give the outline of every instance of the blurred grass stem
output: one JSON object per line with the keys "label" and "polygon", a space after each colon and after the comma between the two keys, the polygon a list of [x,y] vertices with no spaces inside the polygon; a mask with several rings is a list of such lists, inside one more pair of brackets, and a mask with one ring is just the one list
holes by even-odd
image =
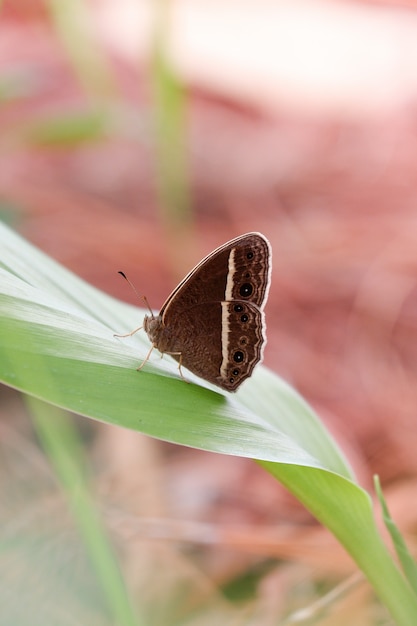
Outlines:
{"label": "blurred grass stem", "polygon": [[103,54],[95,43],[93,37],[93,30],[89,28],[90,19],[86,2],[82,0],[47,0],[50,14],[54,29],[61,41],[70,62],[73,70],[84,90],[96,107],[102,108],[106,100],[113,99],[116,93],[116,87],[112,76],[107,65]]}
{"label": "blurred grass stem", "polygon": [[78,434],[71,421],[64,411],[30,396],[26,396],[26,401],[31,413],[33,423],[39,438],[60,482],[63,487],[88,553],[115,623],[121,626],[137,626],[141,623],[134,614],[126,587],[117,560],[102,524],[97,508],[89,491],[87,478],[88,474],[82,446]]}
{"label": "blurred grass stem", "polygon": [[186,258],[182,259],[182,254],[189,256],[192,251],[193,226],[187,158],[186,105],[186,96],[185,91],[170,61],[169,48],[171,25],[171,0],[157,0],[154,4],[154,24],[152,62],[152,70],[155,142],[157,190],[161,215],[171,248],[170,255],[173,269],[176,274],[182,275],[189,262]]}

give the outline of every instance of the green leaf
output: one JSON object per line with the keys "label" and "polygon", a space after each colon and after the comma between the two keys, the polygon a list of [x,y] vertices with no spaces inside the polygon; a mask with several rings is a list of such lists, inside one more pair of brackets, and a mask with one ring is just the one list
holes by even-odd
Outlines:
{"label": "green leaf", "polygon": [[[3,382],[42,399],[80,414],[123,426],[173,442],[209,450],[261,459],[329,468],[347,477],[351,476],[350,469],[314,414],[292,389],[264,368],[246,383],[246,389],[235,395],[226,394],[185,371],[189,385],[179,377],[177,363],[169,357],[160,360],[155,353],[140,373],[135,370],[149,350],[149,343],[143,332],[126,339],[115,338],[113,333],[127,331],[139,325],[144,312],[115,300],[91,287],[15,236],[3,226],[0,230],[2,253],[0,316],[0,375]],[[298,423],[291,418],[295,408],[302,413],[302,421]],[[256,409],[256,397],[262,410]]]}
{"label": "green leaf", "polygon": [[176,362],[168,357],[160,359],[154,354],[139,373],[135,370],[150,348],[143,331],[127,339],[114,338],[113,334],[127,332],[141,323],[144,312],[113,299],[88,285],[2,226],[0,230],[0,379],[7,384],[45,401],[89,417],[133,429],[161,439],[207,450],[256,459],[294,493],[318,519],[330,529],[350,553],[401,626],[414,625],[417,612],[417,601],[382,542],[375,523],[369,495],[357,485],[349,465],[312,410],[293,389],[264,367],[259,367],[253,377],[235,394],[227,394],[184,371],[191,384],[186,384],[179,376]]}

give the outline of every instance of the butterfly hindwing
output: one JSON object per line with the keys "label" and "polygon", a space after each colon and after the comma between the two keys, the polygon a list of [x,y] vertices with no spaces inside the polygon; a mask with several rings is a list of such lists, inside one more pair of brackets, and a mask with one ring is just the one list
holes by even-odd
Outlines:
{"label": "butterfly hindwing", "polygon": [[[255,304],[239,301],[225,301],[198,305],[186,311],[182,320],[181,330],[187,327],[187,333],[181,333],[181,341],[171,343],[170,351],[178,354],[173,354],[174,358],[195,374],[230,391],[234,391],[243,381],[251,375],[256,364],[261,361],[265,336],[264,314]],[[180,336],[175,326],[171,328],[173,335]],[[221,336],[217,331],[220,325],[224,330]]]}

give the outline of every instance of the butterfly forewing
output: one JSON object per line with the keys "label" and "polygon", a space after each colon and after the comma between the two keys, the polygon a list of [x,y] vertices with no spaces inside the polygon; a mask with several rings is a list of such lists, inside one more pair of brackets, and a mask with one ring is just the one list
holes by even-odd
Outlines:
{"label": "butterfly forewing", "polygon": [[[201,303],[203,297],[205,302],[228,300],[241,298],[240,289],[250,281],[254,289],[249,296],[245,293],[244,299],[253,302],[262,308],[267,299],[270,281],[271,263],[271,254],[270,245],[267,239],[259,233],[249,233],[238,237],[226,243],[212,252],[191,270],[170,295],[162,307],[160,313],[163,319],[170,305],[175,301],[175,312],[191,304]],[[229,290],[226,295],[226,286]]]}
{"label": "butterfly forewing", "polygon": [[227,266],[230,250],[219,250],[218,254],[213,253],[207,257],[189,273],[176,289],[169,297],[161,309],[160,314],[164,323],[169,325],[172,314],[175,318],[179,311],[183,311],[195,306],[195,305],[210,302],[219,302],[224,299],[227,280],[227,272],[223,269]]}

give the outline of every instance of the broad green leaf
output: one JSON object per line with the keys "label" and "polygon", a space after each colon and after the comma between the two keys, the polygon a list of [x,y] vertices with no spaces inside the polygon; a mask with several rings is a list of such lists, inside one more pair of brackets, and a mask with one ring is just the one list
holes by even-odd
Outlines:
{"label": "broad green leaf", "polygon": [[413,625],[417,614],[417,602],[409,587],[393,562],[377,531],[369,495],[357,485],[349,465],[312,410],[292,388],[267,369],[261,366],[236,394],[227,394],[184,371],[191,384],[186,384],[179,376],[176,362],[168,357],[159,359],[156,353],[139,373],[135,369],[148,352],[149,342],[142,331],[127,339],[114,338],[113,334],[127,332],[141,324],[144,312],[120,302],[89,286],[3,226],[0,231],[0,379],[7,384],[45,401],[89,417],[133,429],[169,441],[206,450],[256,459],[302,501],[316,517],[335,534],[363,571],[400,625]]}
{"label": "broad green leaf", "polygon": [[[327,468],[351,478],[351,470],[317,418],[296,392],[265,368],[259,370],[238,394],[227,394],[184,371],[191,384],[186,384],[179,375],[177,363],[169,357],[159,358],[156,351],[140,373],[135,370],[149,350],[149,342],[143,331],[127,339],[115,338],[114,333],[127,331],[139,325],[145,312],[119,302],[89,286],[2,227],[0,234],[2,253],[0,273],[1,287],[0,372],[3,382],[52,403],[84,415],[130,428],[173,442],[223,453],[240,455],[268,461],[278,461]],[[293,420],[294,409],[300,413],[301,420]]]}

